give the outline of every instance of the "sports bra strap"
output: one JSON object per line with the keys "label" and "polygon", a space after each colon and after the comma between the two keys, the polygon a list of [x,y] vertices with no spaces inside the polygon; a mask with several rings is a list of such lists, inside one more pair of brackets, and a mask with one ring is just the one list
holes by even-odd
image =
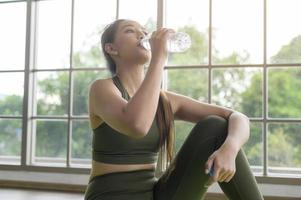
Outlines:
{"label": "sports bra strap", "polygon": [[119,77],[117,76],[119,75],[116,75],[112,77],[114,83],[121,92],[123,97],[125,97],[128,101],[130,98],[130,96],[125,88],[122,83]]}

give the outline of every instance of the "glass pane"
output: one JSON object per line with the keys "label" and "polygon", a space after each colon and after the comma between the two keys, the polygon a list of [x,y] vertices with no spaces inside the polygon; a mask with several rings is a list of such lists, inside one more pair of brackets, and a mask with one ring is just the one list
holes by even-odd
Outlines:
{"label": "glass pane", "polygon": [[191,47],[187,51],[180,53],[170,53],[168,60],[168,65],[189,65],[208,64],[208,53],[209,43],[208,38],[209,16],[209,0],[203,1],[186,0],[185,2],[180,0],[166,0],[166,27],[171,28],[177,31],[184,32],[190,35],[191,39]]}
{"label": "glass pane", "polygon": [[213,46],[212,53],[212,62],[215,64],[224,64],[263,63],[263,0],[226,0],[228,1],[220,0],[214,0],[212,4],[212,33],[213,37],[212,46]]}
{"label": "glass pane", "polygon": [[278,117],[297,118],[301,118],[301,95],[300,91],[301,85],[301,68],[280,68],[269,68],[268,71],[268,113],[270,117]]}
{"label": "glass pane", "polygon": [[263,147],[262,136],[263,128],[262,123],[256,122],[251,122],[250,125],[250,135],[249,139],[245,145],[244,144],[243,149],[245,152],[252,169],[255,172],[262,172],[263,170]]}
{"label": "glass pane", "polygon": [[11,115],[15,116],[18,115],[22,115],[23,109],[23,104],[24,82],[24,73],[22,72],[16,72],[12,73],[0,73],[0,115]]}
{"label": "glass pane", "polygon": [[216,69],[212,70],[213,77],[212,84],[212,102],[216,104],[230,108],[241,112],[245,114],[250,117],[262,117],[262,106],[263,104],[262,99],[263,95],[262,86],[263,82],[262,77],[262,68],[248,67],[250,68],[238,68]]}
{"label": "glass pane", "polygon": [[0,25],[1,29],[0,34],[0,53],[1,57],[0,62],[0,70],[15,69],[24,69],[25,61],[25,44],[26,22],[26,2],[19,2],[17,3],[6,3],[0,4]]}
{"label": "glass pane", "polygon": [[101,37],[99,32],[108,24],[115,19],[116,15],[116,1],[110,1],[88,0],[76,0],[74,7],[74,29],[73,52],[72,56],[73,60],[73,67],[105,67],[105,62],[104,57],[102,53],[100,42]]}
{"label": "glass pane", "polygon": [[37,43],[36,68],[68,68],[69,66],[70,43],[71,29],[71,0],[65,0],[63,1],[37,1],[38,6],[37,29],[37,35],[36,37]]}
{"label": "glass pane", "polygon": [[301,4],[301,0],[292,0],[288,1],[284,0],[268,0],[267,3],[267,63],[301,63],[301,47],[300,49],[301,41],[301,28],[300,24],[301,14],[300,10]]}
{"label": "glass pane", "polygon": [[175,143],[175,154],[177,154],[184,142],[186,138],[189,134],[191,130],[195,124],[190,122],[180,120],[176,120],[174,121],[175,123],[176,140]]}
{"label": "glass pane", "polygon": [[76,165],[84,165],[91,164],[92,154],[92,135],[93,133],[89,123],[89,121],[73,121],[72,124],[72,158],[71,162]]}
{"label": "glass pane", "polygon": [[119,7],[120,9],[119,14],[119,18],[123,18],[137,21],[139,23],[146,28],[148,32],[154,31],[156,30],[157,18],[157,0],[150,0],[146,1],[136,0],[119,0]]}
{"label": "glass pane", "polygon": [[14,164],[19,165],[21,161],[21,150],[22,130],[22,120],[10,119],[0,119],[0,164]]}
{"label": "glass pane", "polygon": [[177,93],[187,96],[199,101],[208,102],[208,73],[207,69],[169,69],[167,72],[167,86],[168,90]]}
{"label": "glass pane", "polygon": [[272,123],[268,125],[268,166],[269,172],[274,173],[289,173],[289,174],[293,173],[301,175],[301,167],[300,169],[301,163],[301,124],[295,123]]}
{"label": "glass pane", "polygon": [[67,115],[68,95],[68,81],[69,77],[67,72],[37,72],[37,92],[36,96],[37,100],[37,115]]}
{"label": "glass pane", "polygon": [[102,79],[111,77],[108,70],[102,70],[100,71],[82,71],[74,72],[74,88],[73,99],[73,114],[76,115],[88,115],[88,100],[90,85],[94,80],[98,79]]}
{"label": "glass pane", "polygon": [[65,166],[66,162],[67,142],[67,121],[56,121],[36,120],[36,134],[33,153],[34,157],[33,162],[37,164],[46,165],[56,165]]}

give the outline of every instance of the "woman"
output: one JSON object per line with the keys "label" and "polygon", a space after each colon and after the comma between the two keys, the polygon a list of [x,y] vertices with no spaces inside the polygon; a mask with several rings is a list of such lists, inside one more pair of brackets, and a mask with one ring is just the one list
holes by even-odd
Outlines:
{"label": "woman", "polygon": [[[263,199],[244,153],[241,148],[248,139],[249,135],[249,119],[243,114],[224,107],[201,102],[173,92],[161,90],[161,79],[164,65],[168,55],[166,41],[169,34],[175,31],[172,29],[162,28],[152,33],[150,41],[151,48],[150,52],[139,45],[139,41],[147,34],[142,26],[138,22],[127,19],[119,19],[108,25],[102,35],[102,47],[112,78],[95,80],[90,86],[89,103],[90,120],[93,131],[93,156],[90,180],[85,193],[85,200],[92,200],[199,200],[203,198],[208,188],[213,182],[217,182],[228,198],[234,200],[259,200]],[[173,156],[174,138],[174,119],[194,122],[195,126],[191,130],[181,148],[175,157]],[[159,151],[161,160],[167,157],[166,169],[161,177],[157,178],[155,172]],[[145,74],[143,65],[150,60],[147,72]]]}

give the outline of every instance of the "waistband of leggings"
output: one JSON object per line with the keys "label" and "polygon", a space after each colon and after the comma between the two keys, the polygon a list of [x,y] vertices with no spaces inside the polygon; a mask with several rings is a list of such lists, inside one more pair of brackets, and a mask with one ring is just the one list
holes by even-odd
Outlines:
{"label": "waistband of leggings", "polygon": [[141,174],[150,173],[148,174],[154,175],[156,169],[155,168],[151,168],[149,169],[142,169],[126,171],[121,171],[108,173],[100,175],[95,176],[90,179],[89,182],[90,183],[95,180],[98,179],[107,178],[105,177],[110,177],[118,175],[136,174]]}

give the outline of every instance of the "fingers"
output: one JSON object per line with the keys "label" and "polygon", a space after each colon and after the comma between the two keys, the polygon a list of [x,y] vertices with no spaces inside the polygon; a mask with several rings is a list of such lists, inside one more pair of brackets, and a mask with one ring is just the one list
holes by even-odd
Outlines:
{"label": "fingers", "polygon": [[161,28],[156,31],[154,32],[156,32],[154,36],[159,38],[163,38],[164,36],[164,38],[169,37],[167,36],[171,33],[175,33],[175,30],[169,28],[165,28],[163,27]]}
{"label": "fingers", "polygon": [[217,182],[219,180],[220,172],[221,172],[220,168],[215,167],[214,170],[214,172],[212,178],[214,182]]}
{"label": "fingers", "polygon": [[219,173],[217,181],[220,182],[229,182],[233,177],[235,173],[235,171],[233,170],[227,170],[223,169],[219,171]]}
{"label": "fingers", "polygon": [[234,177],[235,173],[235,168],[228,178],[226,178],[225,182],[228,182]]}
{"label": "fingers", "polygon": [[220,176],[219,174],[218,181],[221,182],[222,182],[231,175],[229,172],[225,171],[221,171]]}
{"label": "fingers", "polygon": [[211,159],[209,158],[205,165],[205,173],[208,174],[209,173],[211,168],[212,168],[213,163],[213,159]]}
{"label": "fingers", "polygon": [[164,29],[164,34],[163,36],[165,39],[171,34],[176,32],[172,29],[166,29],[165,31]]}
{"label": "fingers", "polygon": [[209,174],[210,176],[206,185],[209,186],[211,185],[218,180],[219,172],[220,172],[219,169],[215,168],[214,162],[211,167],[211,170],[213,172]]}
{"label": "fingers", "polygon": [[218,181],[219,182],[229,182],[233,177],[235,173],[235,168],[234,170],[228,169],[226,169],[214,162],[210,159],[209,159],[206,164],[206,168],[210,166],[211,164],[211,171],[214,173],[212,174],[209,173],[210,177],[206,185],[208,186]]}

